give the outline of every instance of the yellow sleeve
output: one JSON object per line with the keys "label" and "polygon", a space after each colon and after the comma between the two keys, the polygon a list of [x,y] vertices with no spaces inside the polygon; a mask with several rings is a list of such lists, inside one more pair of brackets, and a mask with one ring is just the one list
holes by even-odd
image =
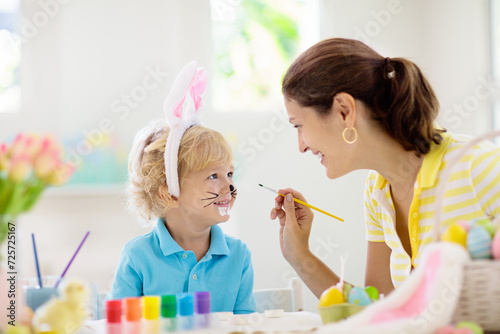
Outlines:
{"label": "yellow sleeve", "polygon": [[377,176],[376,172],[373,171],[368,174],[365,187],[364,200],[364,212],[366,233],[366,237],[367,241],[376,242],[385,242],[384,233],[383,228],[381,222],[377,218],[374,206],[378,205],[371,197],[374,188],[373,184],[375,183]]}

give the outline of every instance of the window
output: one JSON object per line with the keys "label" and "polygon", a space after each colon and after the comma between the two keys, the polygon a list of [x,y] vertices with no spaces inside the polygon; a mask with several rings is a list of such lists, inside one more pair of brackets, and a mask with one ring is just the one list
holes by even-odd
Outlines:
{"label": "window", "polygon": [[19,68],[21,53],[20,42],[18,37],[15,32],[16,28],[19,9],[19,0],[2,0],[0,3],[0,113],[19,111],[20,107],[20,98],[21,92],[19,82]]}
{"label": "window", "polygon": [[287,68],[299,53],[319,40],[319,20],[317,0],[211,0],[212,17],[213,57],[214,64],[212,81],[213,105],[214,109],[220,111],[269,111],[282,105],[281,88],[281,78]]}

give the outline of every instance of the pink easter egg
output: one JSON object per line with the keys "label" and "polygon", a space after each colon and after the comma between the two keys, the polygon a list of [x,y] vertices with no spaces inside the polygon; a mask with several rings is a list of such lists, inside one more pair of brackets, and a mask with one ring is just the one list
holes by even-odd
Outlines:
{"label": "pink easter egg", "polygon": [[436,334],[455,334],[456,332],[455,328],[450,325],[448,325],[440,328],[433,333]]}
{"label": "pink easter egg", "polygon": [[497,260],[500,260],[500,232],[497,232],[494,237],[493,239],[491,248],[492,252],[493,258]]}
{"label": "pink easter egg", "polygon": [[475,334],[473,330],[469,328],[458,328],[460,329],[456,329],[454,333],[457,334]]}
{"label": "pink easter egg", "polygon": [[472,222],[470,221],[458,221],[457,224],[464,228],[467,232],[469,231],[472,225]]}

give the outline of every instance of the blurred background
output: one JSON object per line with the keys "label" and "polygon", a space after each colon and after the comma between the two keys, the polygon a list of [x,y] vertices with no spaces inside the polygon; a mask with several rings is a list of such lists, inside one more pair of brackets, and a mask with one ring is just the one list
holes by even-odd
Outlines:
{"label": "blurred background", "polygon": [[[259,182],[274,189],[291,187],[301,191],[310,203],[345,219],[344,224],[316,212],[310,240],[310,248],[334,270],[340,273],[340,256],[346,257],[345,280],[363,286],[366,247],[363,217],[363,194],[366,171],[357,171],[336,180],[327,180],[323,167],[315,156],[298,152],[296,133],[288,121],[280,92],[280,77],[298,54],[322,39],[333,37],[355,38],[367,43],[385,57],[406,57],[418,64],[434,88],[442,105],[438,122],[450,131],[475,136],[500,127],[500,1],[495,0],[213,0],[0,0],[0,141],[10,142],[19,133],[52,133],[63,143],[67,159],[78,167],[70,182],[61,187],[48,189],[34,209],[18,218],[18,266],[24,276],[36,276],[30,233],[36,234],[40,268],[43,275],[60,275],[86,232],[91,233],[67,274],[95,283],[99,292],[104,294],[110,287],[122,247],[130,239],[152,229],[126,210],[125,184],[127,169],[127,155],[136,131],[153,119],[163,117],[162,105],[177,72],[191,59],[208,70],[210,83],[203,120],[205,125],[223,133],[233,145],[236,159],[236,183],[239,195],[230,220],[222,226],[226,233],[242,239],[252,251],[256,289],[283,287],[296,275],[280,254],[277,223],[268,219],[275,195],[257,186]],[[317,299],[305,288],[305,310],[315,311]]]}

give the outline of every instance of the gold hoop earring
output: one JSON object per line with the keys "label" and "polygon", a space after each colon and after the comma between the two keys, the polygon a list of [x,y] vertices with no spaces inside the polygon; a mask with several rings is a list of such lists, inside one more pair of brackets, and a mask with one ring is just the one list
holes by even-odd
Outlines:
{"label": "gold hoop earring", "polygon": [[352,129],[354,132],[354,139],[351,141],[347,140],[345,135],[348,129],[350,128],[346,127],[343,132],[342,135],[343,138],[346,143],[351,144],[355,143],[357,139],[357,130],[353,127],[349,129]]}

